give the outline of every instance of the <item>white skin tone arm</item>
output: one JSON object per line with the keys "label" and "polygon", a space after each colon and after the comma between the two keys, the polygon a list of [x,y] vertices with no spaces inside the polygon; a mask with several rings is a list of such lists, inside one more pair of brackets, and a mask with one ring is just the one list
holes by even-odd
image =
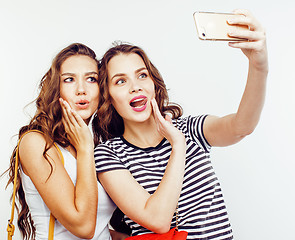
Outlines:
{"label": "white skin tone arm", "polygon": [[[238,10],[236,17],[232,19],[232,24],[245,24],[249,26],[251,30],[245,30],[230,34],[233,36],[250,39],[249,42],[230,43],[230,46],[241,49],[249,59],[249,74],[246,88],[237,113],[220,118],[212,116],[207,117],[204,124],[204,133],[206,138],[212,146],[225,146],[236,143],[245,136],[253,131],[259,119],[264,100],[267,72],[268,72],[267,55],[264,31],[258,22],[254,19],[250,13],[244,10]],[[173,140],[181,138],[168,137],[162,133],[169,141],[173,147],[173,150],[163,178],[155,193],[151,195],[144,190],[133,178],[129,171],[121,170],[106,172],[98,174],[100,180],[106,190],[117,205],[123,212],[133,220],[144,227],[154,232],[160,233],[167,232],[170,228],[171,221],[179,196],[183,179],[183,167],[185,155],[184,156],[183,145],[173,144]],[[157,124],[168,131],[168,118],[165,122],[157,112],[153,103],[155,119]]]}
{"label": "white skin tone arm", "polygon": [[235,48],[240,48],[249,60],[249,67],[247,83],[237,112],[223,117],[208,116],[204,123],[204,133],[207,140],[212,146],[225,146],[233,144],[239,141],[247,135],[253,132],[259,120],[264,103],[266,87],[266,80],[268,72],[268,64],[266,44],[266,39],[264,30],[258,21],[246,10],[237,10],[233,12],[236,14],[231,20],[230,24],[248,25],[250,30],[241,30],[228,34],[231,36],[249,39],[249,41],[243,42],[230,42],[229,45]]}
{"label": "white skin tone arm", "polygon": [[163,177],[156,191],[151,195],[142,187],[141,187],[128,170],[118,170],[100,173],[98,175],[100,181],[112,199],[123,212],[133,220],[144,227],[156,233],[166,233],[170,228],[171,220],[175,211],[179,196],[181,191],[183,179],[185,162],[186,144],[184,136],[179,130],[172,125],[171,120],[168,116],[164,119],[161,115],[155,100],[153,98],[152,102],[154,118],[157,124],[158,132],[168,140],[172,146],[172,151]]}
{"label": "white skin tone arm", "polygon": [[45,203],[51,212],[65,228],[75,235],[81,238],[92,238],[95,230],[97,209],[97,182],[94,161],[94,154],[93,150],[94,146],[93,139],[87,125],[77,113],[72,111],[67,103],[61,101],[63,112],[63,122],[69,138],[76,151],[77,167],[77,179],[76,186],[74,186],[60,159],[59,154],[54,146],[49,149],[47,153],[47,157],[53,168],[52,173],[50,165],[43,155],[43,151],[46,143],[43,135],[35,132],[29,133],[22,139],[20,146],[20,159],[23,170],[31,179]]}

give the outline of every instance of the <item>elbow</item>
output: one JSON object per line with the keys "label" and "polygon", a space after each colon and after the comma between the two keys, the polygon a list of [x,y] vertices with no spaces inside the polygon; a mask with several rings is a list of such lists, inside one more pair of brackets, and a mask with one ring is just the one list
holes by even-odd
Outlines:
{"label": "elbow", "polygon": [[246,128],[241,130],[239,133],[240,138],[242,139],[249,135],[253,133],[255,129],[254,125],[253,127]]}
{"label": "elbow", "polygon": [[[75,235],[80,238],[85,239],[91,239],[94,237],[96,229],[97,219],[97,208],[95,208],[95,210],[91,207],[89,211],[81,211],[75,216],[73,216],[72,228],[75,233],[72,233]],[[96,207],[98,206],[96,205],[95,205]]]}
{"label": "elbow", "polygon": [[153,233],[154,232],[160,234],[162,234],[167,233],[170,229],[170,223],[169,225],[155,226]]}
{"label": "elbow", "polygon": [[256,127],[256,123],[254,126],[254,124],[249,126],[244,125],[239,127],[236,127],[235,130],[234,134],[236,135],[239,140],[240,140],[253,133]]}
{"label": "elbow", "polygon": [[87,239],[92,239],[94,237],[95,233],[95,226],[94,228],[90,228],[86,229],[85,230],[80,238]]}
{"label": "elbow", "polygon": [[81,231],[75,233],[74,235],[80,238],[85,239],[92,239],[94,237],[95,231],[95,227],[94,229],[84,228],[84,230],[81,229]]}
{"label": "elbow", "polygon": [[225,141],[221,144],[215,144],[215,146],[227,146],[238,143],[239,142],[247,136],[251,134],[254,130],[255,129],[239,129],[241,130],[236,130],[236,131],[232,133],[232,137],[226,141]]}
{"label": "elbow", "polygon": [[93,234],[89,233],[90,234],[84,233],[78,236],[79,238],[84,239],[92,239],[94,236],[94,231]]}
{"label": "elbow", "polygon": [[259,118],[261,117],[257,116],[249,119],[249,118],[242,120],[246,117],[239,117],[237,116],[239,115],[235,114],[230,123],[230,124],[229,128],[232,129],[232,134],[241,139],[253,133],[256,128],[257,124],[258,126]]}
{"label": "elbow", "polygon": [[156,231],[156,233],[161,234],[167,233],[170,229],[170,225],[169,227],[165,226],[161,227],[163,228],[158,228]]}
{"label": "elbow", "polygon": [[74,231],[72,231],[73,234],[78,237],[84,239],[92,239],[94,237],[96,226],[96,222],[90,221],[83,221],[83,223],[82,225],[80,221],[80,224],[73,228]]}
{"label": "elbow", "polygon": [[230,142],[229,143],[228,145],[234,144],[239,142],[247,136],[251,134],[253,131],[247,131],[249,132],[245,132],[236,134],[236,135],[235,139]]}
{"label": "elbow", "polygon": [[151,225],[149,226],[149,230],[150,230],[156,233],[160,234],[167,233],[170,229],[171,225],[171,221],[165,220],[160,220],[158,221],[152,221]]}
{"label": "elbow", "polygon": [[244,137],[245,137],[253,133],[255,129],[254,127],[253,129],[249,129],[244,135]]}

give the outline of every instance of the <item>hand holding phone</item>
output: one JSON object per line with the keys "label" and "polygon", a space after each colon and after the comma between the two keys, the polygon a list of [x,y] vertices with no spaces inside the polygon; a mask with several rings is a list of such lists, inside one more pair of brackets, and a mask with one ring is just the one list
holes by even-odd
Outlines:
{"label": "hand holding phone", "polygon": [[208,40],[231,41],[244,41],[248,39],[231,37],[227,34],[235,30],[248,29],[248,26],[244,25],[230,25],[228,22],[229,19],[235,15],[231,13],[202,12],[198,11],[193,14],[195,22],[197,28],[198,36],[201,40]]}

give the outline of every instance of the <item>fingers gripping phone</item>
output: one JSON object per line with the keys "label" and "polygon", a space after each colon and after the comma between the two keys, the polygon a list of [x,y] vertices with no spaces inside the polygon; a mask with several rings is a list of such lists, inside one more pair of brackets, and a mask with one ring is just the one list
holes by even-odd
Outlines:
{"label": "fingers gripping phone", "polygon": [[208,40],[231,41],[245,41],[246,39],[231,37],[228,34],[228,33],[237,29],[238,27],[239,31],[241,28],[248,29],[248,26],[242,25],[229,25],[227,21],[228,20],[235,14],[227,13],[205,12],[198,11],[193,14],[198,34],[198,37],[202,40]]}

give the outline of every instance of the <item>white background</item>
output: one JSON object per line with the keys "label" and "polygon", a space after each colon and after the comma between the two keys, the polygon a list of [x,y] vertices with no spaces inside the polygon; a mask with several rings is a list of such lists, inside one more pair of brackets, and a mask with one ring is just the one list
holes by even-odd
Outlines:
{"label": "white background", "polygon": [[[48,69],[55,54],[72,42],[81,42],[94,49],[99,57],[108,49],[114,40],[124,40],[140,46],[144,49],[162,74],[169,89],[170,99],[183,105],[185,115],[207,113],[221,116],[236,111],[244,87],[247,74],[247,60],[240,50],[228,47],[226,43],[200,41],[197,36],[192,12],[199,10],[229,12],[236,8],[245,8],[250,10],[266,29],[269,54],[269,62],[270,68],[265,106],[259,124],[254,133],[238,144],[225,148],[213,148],[212,153],[212,161],[222,186],[236,240],[275,240],[279,239],[290,240],[294,239],[295,215],[295,126],[295,76],[294,45],[295,41],[294,16],[295,4],[288,0],[272,1],[260,0],[230,0],[226,1],[214,0],[144,0],[106,1],[92,0],[76,1],[52,0],[44,1],[36,0],[16,1],[0,0],[0,72],[1,90],[0,94],[1,112],[1,144],[0,173],[9,166],[9,158],[17,139],[16,135],[21,126],[28,123],[29,117],[34,111],[34,105],[23,108],[37,96],[38,82]],[[11,187],[5,191],[6,176],[0,179],[0,239],[5,239],[7,220],[10,216],[10,205],[9,200]],[[21,238],[16,230],[15,239]]]}

